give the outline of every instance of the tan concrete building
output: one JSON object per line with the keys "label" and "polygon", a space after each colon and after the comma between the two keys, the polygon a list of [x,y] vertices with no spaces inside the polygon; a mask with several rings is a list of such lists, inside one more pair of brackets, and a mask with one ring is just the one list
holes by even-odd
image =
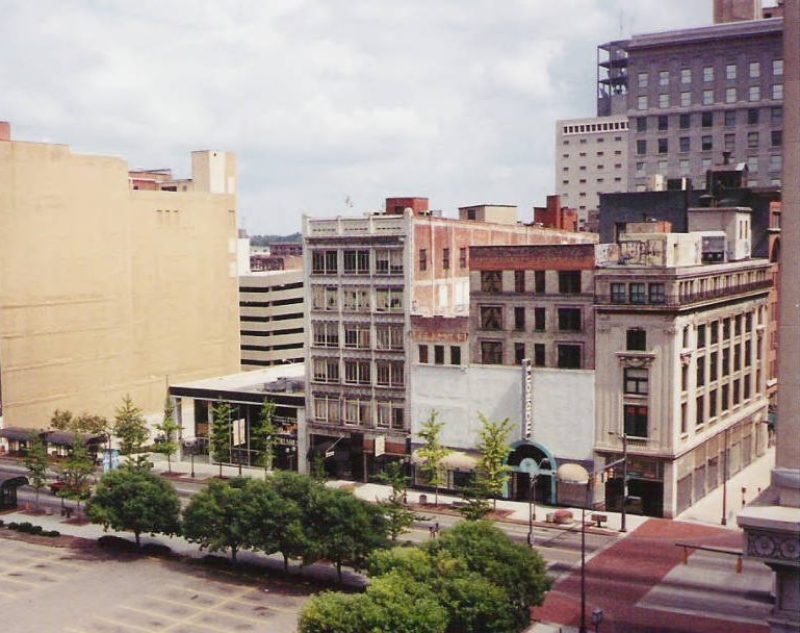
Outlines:
{"label": "tan concrete building", "polygon": [[0,126],[0,371],[4,426],[46,427],[56,407],[111,416],[125,393],[148,413],[162,409],[168,381],[185,381],[239,371],[238,289],[236,267],[237,208],[235,155],[203,150],[192,154],[192,177],[174,188],[174,179],[150,179],[152,186],[135,188],[145,172],[131,173],[125,160],[115,157],[73,154],[67,145],[11,141],[8,126]]}

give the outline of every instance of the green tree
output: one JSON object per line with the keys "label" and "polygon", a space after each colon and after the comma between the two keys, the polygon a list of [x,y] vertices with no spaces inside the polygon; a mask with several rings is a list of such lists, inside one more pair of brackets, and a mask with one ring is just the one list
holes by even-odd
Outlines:
{"label": "green tree", "polygon": [[191,542],[198,543],[201,548],[212,552],[230,550],[232,562],[236,562],[238,553],[241,548],[249,546],[249,530],[250,522],[245,481],[237,479],[230,482],[216,480],[192,497],[183,514],[183,536]]}
{"label": "green tree", "polygon": [[265,399],[260,412],[259,424],[251,431],[256,442],[257,448],[261,453],[259,457],[259,462],[265,469],[265,479],[272,470],[274,458],[274,453],[278,440],[278,435],[280,430],[274,421],[276,407],[275,403]]}
{"label": "green tree", "polygon": [[282,554],[284,562],[284,571],[289,572],[289,558],[301,558],[307,547],[305,531],[303,525],[304,513],[299,503],[280,494],[272,482],[250,480],[246,485],[247,501],[249,505],[247,513],[247,539],[253,548],[263,552],[268,555],[278,552]]}
{"label": "green tree", "polygon": [[403,469],[403,463],[395,461],[388,464],[385,470],[376,477],[377,482],[392,486],[392,495],[399,498],[405,499],[405,495],[410,485],[411,481],[410,477],[404,474]]}
{"label": "green tree", "polygon": [[402,498],[393,494],[386,500],[379,503],[378,505],[382,512],[386,521],[387,531],[392,541],[396,541],[397,537],[408,531],[413,524],[417,517],[416,513],[403,503]]}
{"label": "green tree", "polygon": [[490,421],[484,414],[478,413],[482,426],[479,436],[478,450],[481,454],[477,470],[477,478],[489,496],[493,497],[493,508],[496,508],[496,498],[502,495],[504,488],[510,477],[511,468],[507,465],[507,459],[511,450],[509,439],[512,429],[512,424],[508,418],[498,422]]}
{"label": "green tree", "polygon": [[299,617],[298,625],[300,633],[361,633],[372,630],[366,627],[368,605],[362,594],[347,594],[336,592],[325,592],[310,599],[304,607]]}
{"label": "green tree", "polygon": [[128,466],[136,468],[149,468],[149,462],[146,456],[142,454],[146,443],[149,437],[149,431],[141,409],[134,404],[130,396],[126,394],[121,405],[116,409],[113,427],[113,433],[119,440],[121,454],[126,456]]}
{"label": "green tree", "polygon": [[125,468],[121,470],[109,472],[100,481],[93,496],[87,504],[86,512],[92,522],[102,524],[105,529],[133,532],[138,547],[142,533],[174,535],[180,533],[180,501],[174,488],[166,481],[146,470]]}
{"label": "green tree", "polygon": [[81,501],[90,497],[90,479],[95,470],[94,462],[85,445],[84,439],[75,431],[71,451],[61,467],[61,476],[65,486],[58,492],[59,496],[75,501],[79,514]]}
{"label": "green tree", "polygon": [[362,569],[372,551],[385,546],[388,528],[381,509],[355,497],[351,492],[344,490],[323,488],[316,490],[312,497],[306,518],[309,546],[304,557],[307,561],[323,558],[332,562],[336,568],[338,579],[342,581],[342,565],[347,564],[357,570]]}
{"label": "green tree", "polygon": [[32,438],[28,446],[28,450],[24,460],[24,464],[27,470],[28,477],[30,484],[35,490],[35,504],[38,511],[40,509],[39,496],[41,489],[45,487],[47,483],[47,475],[49,464],[49,458],[45,444],[40,434],[32,434]]}
{"label": "green tree", "polygon": [[171,397],[167,395],[165,402],[163,422],[155,427],[163,435],[163,441],[160,441],[155,447],[155,451],[166,456],[168,467],[168,472],[172,474],[171,465],[171,458],[178,452],[178,433],[181,429],[181,425],[175,421],[175,408]]}
{"label": "green tree", "polygon": [[64,410],[56,409],[51,419],[51,427],[58,430],[65,431],[73,430],[72,421],[73,423],[73,414],[68,410]]}
{"label": "green tree", "polygon": [[483,481],[478,479],[462,491],[465,502],[462,506],[458,508],[458,512],[467,520],[481,520],[492,511],[492,505],[488,500],[489,494]]}
{"label": "green tree", "polygon": [[222,469],[223,463],[230,463],[232,455],[231,447],[232,439],[232,424],[233,408],[229,403],[221,402],[212,407],[212,424],[209,445],[212,457],[219,465],[219,476],[222,477]]}
{"label": "green tree", "polygon": [[430,484],[435,490],[435,505],[438,505],[438,495],[439,489],[445,482],[445,472],[442,466],[442,462],[452,451],[441,444],[441,434],[445,423],[437,421],[438,412],[433,409],[428,420],[422,424],[421,429],[418,434],[425,444],[416,451],[422,462],[420,468]]}

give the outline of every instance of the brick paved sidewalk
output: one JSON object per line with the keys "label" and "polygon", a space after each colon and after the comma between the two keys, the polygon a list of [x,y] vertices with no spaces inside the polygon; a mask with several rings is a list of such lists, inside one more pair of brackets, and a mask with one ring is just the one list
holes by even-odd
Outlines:
{"label": "brick paved sidewalk", "polygon": [[[680,633],[684,632],[711,633],[768,633],[768,626],[721,616],[716,617],[710,609],[707,616],[675,608],[667,610],[638,605],[651,590],[662,582],[668,573],[683,563],[683,549],[675,546],[676,541],[723,548],[742,549],[741,533],[700,525],[652,518],[628,536],[594,557],[587,565],[586,579],[587,599],[587,620],[591,629],[591,610],[598,606],[603,609],[605,617],[601,630],[605,633]],[[534,620],[575,627],[579,624],[580,600],[580,570],[577,569],[554,586],[542,607],[534,609]],[[689,596],[696,587],[678,588]],[[730,559],[729,564],[734,568],[735,562]]]}

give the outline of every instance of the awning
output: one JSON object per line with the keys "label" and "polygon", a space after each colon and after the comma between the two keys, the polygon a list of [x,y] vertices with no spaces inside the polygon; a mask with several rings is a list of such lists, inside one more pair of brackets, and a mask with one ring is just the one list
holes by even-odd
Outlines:
{"label": "awning", "polygon": [[38,433],[33,429],[18,427],[7,427],[0,430],[0,437],[14,441],[31,441]]}
{"label": "awning", "polygon": [[[442,467],[448,470],[468,471],[472,471],[476,469],[478,462],[477,458],[462,451],[451,451],[441,462]],[[412,463],[417,464],[421,464],[425,461],[419,455],[419,448],[412,453]]]}
{"label": "awning", "polygon": [[[48,431],[43,436],[45,442],[49,445],[71,447],[74,445],[75,437],[74,433],[63,431]],[[79,435],[78,437],[84,446],[103,443],[105,440],[105,436],[91,436]]]}
{"label": "awning", "polygon": [[22,486],[28,485],[29,481],[26,477],[17,475],[6,475],[4,476],[0,475],[0,489],[6,490],[15,489]]}
{"label": "awning", "polygon": [[579,464],[573,463],[568,463],[560,466],[557,471],[557,478],[559,482],[569,484],[586,484],[589,479],[589,473],[584,467]]}

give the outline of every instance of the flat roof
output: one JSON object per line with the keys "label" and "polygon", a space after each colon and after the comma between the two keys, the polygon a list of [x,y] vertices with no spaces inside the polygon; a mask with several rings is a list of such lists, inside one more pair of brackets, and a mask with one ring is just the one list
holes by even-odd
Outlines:
{"label": "flat roof", "polygon": [[304,380],[305,372],[305,363],[289,363],[264,368],[258,370],[248,371],[179,384],[170,385],[170,388],[217,391],[236,391],[256,393],[284,393],[275,391],[267,391],[264,387],[284,378],[294,381],[298,379]]}

